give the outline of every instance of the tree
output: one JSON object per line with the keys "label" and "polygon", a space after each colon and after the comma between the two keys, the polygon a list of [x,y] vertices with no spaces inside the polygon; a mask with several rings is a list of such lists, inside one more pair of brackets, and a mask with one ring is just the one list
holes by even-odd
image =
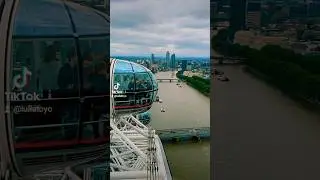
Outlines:
{"label": "tree", "polygon": [[[260,49],[262,50],[253,49],[247,46],[243,46],[239,44],[232,44],[225,41],[229,31],[225,30],[218,33],[216,38],[212,39],[212,43],[219,46],[213,46],[214,49],[220,53],[226,55],[237,56],[246,58],[245,62],[249,66],[263,73],[271,79],[272,83],[279,87],[282,90],[292,95],[296,95],[304,97],[308,97],[314,99],[319,99],[320,95],[320,56],[310,55],[305,55],[297,54],[293,51],[276,45],[267,45]],[[196,78],[188,81],[196,86],[205,86],[205,83]]]}

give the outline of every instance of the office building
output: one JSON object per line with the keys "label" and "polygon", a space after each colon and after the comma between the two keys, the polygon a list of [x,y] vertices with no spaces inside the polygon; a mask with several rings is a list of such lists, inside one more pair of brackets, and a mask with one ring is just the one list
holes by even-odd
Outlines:
{"label": "office building", "polygon": [[261,0],[248,0],[246,4],[246,28],[249,29],[256,29],[260,28],[261,24],[261,6],[262,8]]}
{"label": "office building", "polygon": [[186,71],[187,67],[187,65],[188,61],[186,60],[182,60],[181,69],[182,71]]}
{"label": "office building", "polygon": [[210,13],[212,18],[215,17],[215,16],[218,12],[218,2],[210,2]]}
{"label": "office building", "polygon": [[246,0],[230,0],[230,4],[231,8],[230,13],[230,28],[235,32],[239,30],[241,30],[245,29],[246,9]]}
{"label": "office building", "polygon": [[170,57],[170,52],[168,51],[167,50],[166,54],[165,67],[168,68],[169,67]]}
{"label": "office building", "polygon": [[186,71],[191,71],[192,69],[192,65],[190,64],[188,64],[186,68],[188,70]]}
{"label": "office building", "polygon": [[175,54],[173,53],[171,56],[171,69],[174,70],[175,70],[176,66]]}
{"label": "office building", "polygon": [[151,55],[151,64],[154,64],[155,62],[154,58],[155,59],[153,52]]}
{"label": "office building", "polygon": [[307,7],[307,16],[310,17],[320,17],[320,0],[309,0],[306,5]]}

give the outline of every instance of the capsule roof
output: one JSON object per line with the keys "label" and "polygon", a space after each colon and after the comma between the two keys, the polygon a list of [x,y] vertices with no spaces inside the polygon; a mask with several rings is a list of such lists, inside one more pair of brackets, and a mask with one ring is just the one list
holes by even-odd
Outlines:
{"label": "capsule roof", "polygon": [[14,18],[14,25],[13,36],[18,37],[48,37],[89,36],[104,35],[109,32],[109,17],[106,15],[94,9],[85,7],[75,3],[58,0],[20,0],[18,5],[16,11]]}
{"label": "capsule roof", "polygon": [[115,63],[114,69],[114,73],[142,73],[147,72],[145,73],[150,73],[151,71],[143,66],[132,62],[121,60],[116,60]]}

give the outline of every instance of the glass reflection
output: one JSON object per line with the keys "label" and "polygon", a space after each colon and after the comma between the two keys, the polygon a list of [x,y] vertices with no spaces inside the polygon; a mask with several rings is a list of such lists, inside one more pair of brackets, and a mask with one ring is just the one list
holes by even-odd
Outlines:
{"label": "glass reflection", "polygon": [[136,81],[136,90],[139,91],[143,91],[152,90],[153,86],[152,88],[152,82],[151,75],[148,73],[137,73],[136,75],[135,73]]}
{"label": "glass reflection", "polygon": [[[77,138],[79,116],[78,118],[79,107],[78,103],[72,100],[67,99],[62,103],[54,98],[75,96],[79,95],[77,88],[79,83],[77,77],[78,72],[74,41],[66,39],[60,40],[54,40],[14,40],[13,43],[11,74],[11,92],[7,92],[8,95],[19,98],[14,99],[8,96],[6,100],[10,105],[11,118],[14,124],[14,138],[15,142],[28,142],[32,143],[40,141],[57,140],[65,140]],[[66,89],[73,89],[74,93],[70,94]]]}
{"label": "glass reflection", "polygon": [[104,38],[93,39],[89,38],[83,39],[80,40],[80,47],[82,59],[83,69],[83,79],[84,87],[86,95],[92,96],[93,95],[109,95],[109,85],[110,87],[109,80],[109,70],[107,62],[107,58],[109,50],[109,42],[108,38],[104,37]]}
{"label": "glass reflection", "polygon": [[82,139],[87,139],[103,137],[107,137],[107,132],[103,131],[103,127],[107,126],[108,124],[106,116],[108,116],[110,108],[109,98],[110,90],[110,71],[109,65],[106,60],[108,59],[109,45],[109,41],[108,37],[102,37],[100,38],[84,38],[80,39],[80,51],[82,59],[81,58],[83,69],[83,81],[84,95],[86,97],[82,105],[82,120],[84,124],[81,128],[82,133],[80,135]]}
{"label": "glass reflection", "polygon": [[[79,138],[89,138],[108,137],[107,132],[104,127],[108,126],[109,122],[105,118],[109,113],[110,106],[109,102],[110,82],[110,75],[108,64],[105,59],[109,50],[106,44],[108,39],[103,38],[96,40],[85,39],[81,41],[80,46],[82,59],[78,59],[74,39],[24,40],[14,40],[12,46],[12,52],[11,79],[10,84],[12,92],[7,92],[8,95],[6,101],[11,103],[9,109],[14,126],[14,139],[18,147],[23,143],[30,143],[63,140],[73,140]],[[82,104],[79,102],[80,94],[79,92],[80,88],[79,69],[82,69],[83,85],[86,99]],[[18,93],[39,98],[37,99],[33,98],[11,99]],[[99,47],[91,46],[93,41],[96,43],[100,42]],[[82,61],[83,67],[79,66],[79,61]],[[18,110],[23,112],[14,112]]]}
{"label": "glass reflection", "polygon": [[108,91],[109,93],[109,82],[107,74],[107,65],[105,61],[99,61],[94,64],[94,70],[90,77],[91,87],[95,93],[102,94],[107,94]]}
{"label": "glass reflection", "polygon": [[115,109],[120,110],[126,110],[126,112],[131,112],[138,111],[136,109],[147,107],[148,109],[154,100],[155,100],[157,91],[157,83],[155,78],[152,72],[140,65],[126,61],[118,60],[115,63],[113,81],[113,91],[115,102]]}
{"label": "glass reflection", "polygon": [[58,79],[58,83],[59,89],[66,89],[64,90],[71,89],[75,89],[78,87],[76,81],[77,83],[78,77],[77,64],[77,58],[76,53],[74,50],[70,50],[68,53],[67,57],[67,61],[64,63],[59,71]]}
{"label": "glass reflection", "polygon": [[114,69],[114,72],[115,74],[120,73],[132,73],[134,72],[132,68],[131,63],[129,63],[124,61],[118,60],[120,61],[116,61]]}

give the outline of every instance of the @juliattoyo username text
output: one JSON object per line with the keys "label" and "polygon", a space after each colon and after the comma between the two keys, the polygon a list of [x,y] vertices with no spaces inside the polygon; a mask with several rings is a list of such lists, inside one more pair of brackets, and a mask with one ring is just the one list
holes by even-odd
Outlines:
{"label": "@juliattoyo username text", "polygon": [[41,113],[45,114],[53,112],[52,111],[52,107],[44,107],[40,105],[19,105],[12,107],[13,108],[7,107],[7,111],[5,111],[9,113],[12,112],[15,114],[24,113]]}

